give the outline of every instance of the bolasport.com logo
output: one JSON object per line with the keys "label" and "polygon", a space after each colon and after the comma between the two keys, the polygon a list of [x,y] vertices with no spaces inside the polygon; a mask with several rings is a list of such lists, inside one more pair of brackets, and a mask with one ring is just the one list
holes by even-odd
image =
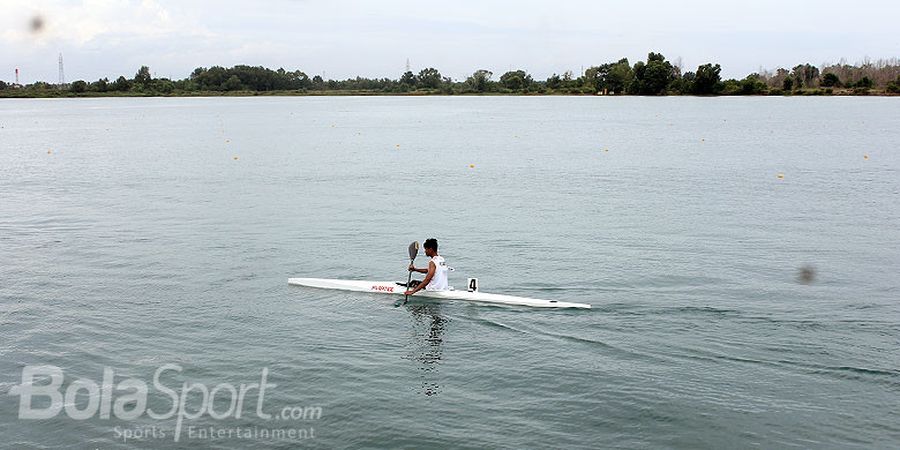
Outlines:
{"label": "bolasport.com logo", "polygon": [[[262,368],[258,382],[240,384],[220,383],[210,388],[206,384],[187,381],[166,384],[163,379],[182,373],[182,366],[167,363],[155,371],[150,384],[137,378],[127,378],[116,382],[114,369],[104,368],[101,382],[83,378],[72,381],[63,389],[64,374],[61,368],[49,365],[25,366],[22,371],[21,383],[11,388],[8,395],[19,396],[18,418],[24,420],[47,420],[63,415],[77,421],[92,419],[106,420],[117,419],[125,422],[149,419],[161,422],[158,426],[116,426],[111,429],[115,439],[125,442],[155,439],[194,440],[306,440],[315,438],[315,428],[306,424],[322,419],[322,408],[317,406],[290,406],[279,408],[265,408],[265,396],[278,386],[268,382],[268,368]],[[293,426],[201,426],[194,423],[205,417],[218,421],[235,420],[245,423],[259,419],[270,423],[289,424]],[[150,399],[154,400],[154,407],[147,406]]]}

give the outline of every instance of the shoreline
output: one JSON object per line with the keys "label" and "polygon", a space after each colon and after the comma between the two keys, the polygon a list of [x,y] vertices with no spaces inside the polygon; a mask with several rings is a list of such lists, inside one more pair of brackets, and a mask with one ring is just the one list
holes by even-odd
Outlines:
{"label": "shoreline", "polygon": [[626,94],[614,95],[562,92],[481,92],[449,93],[436,91],[389,92],[366,90],[341,90],[307,91],[288,90],[266,91],[202,91],[162,93],[122,92],[124,93],[96,92],[75,93],[63,91],[53,91],[37,93],[29,92],[16,93],[9,90],[0,91],[0,99],[35,99],[58,98],[142,98],[157,97],[161,98],[220,97],[347,97],[352,96],[375,97],[435,97],[439,96],[454,97],[460,96],[471,97],[505,97],[509,96],[530,97],[684,97],[707,98],[732,97],[900,97],[900,94],[877,90],[861,93],[851,90],[829,91],[821,89],[811,89],[786,93],[739,94],[727,95],[703,95],[669,94],[655,96],[647,95],[630,95]]}

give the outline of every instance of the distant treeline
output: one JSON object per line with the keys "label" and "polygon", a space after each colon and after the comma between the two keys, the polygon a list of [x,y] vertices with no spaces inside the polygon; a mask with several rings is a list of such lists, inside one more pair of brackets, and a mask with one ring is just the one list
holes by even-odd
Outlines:
{"label": "distant treeline", "polygon": [[706,63],[691,71],[684,71],[679,64],[674,64],[659,53],[649,53],[647,60],[632,64],[626,59],[590,67],[577,77],[570,72],[554,74],[545,80],[536,80],[524,70],[511,70],[495,79],[493,71],[478,69],[463,81],[444,77],[436,68],[427,68],[415,73],[409,70],[396,79],[383,78],[375,79],[359,77],[343,80],[326,80],[316,74],[311,78],[304,72],[246,66],[197,68],[186,79],[153,78],[148,66],[142,66],[131,79],[121,76],[111,82],[107,77],[91,82],[79,80],[61,86],[42,82],[21,86],[0,82],[0,96],[11,97],[142,95],[182,95],[337,94],[546,94],[591,95],[761,95],[900,94],[900,60],[893,59],[849,65],[844,62],[817,67],[809,64],[798,65],[789,70],[783,68],[751,74],[742,79],[722,79],[720,64]]}

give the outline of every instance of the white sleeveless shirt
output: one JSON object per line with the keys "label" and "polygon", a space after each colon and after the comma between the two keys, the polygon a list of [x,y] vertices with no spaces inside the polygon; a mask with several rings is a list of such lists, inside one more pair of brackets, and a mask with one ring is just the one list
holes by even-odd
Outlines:
{"label": "white sleeveless shirt", "polygon": [[448,272],[449,269],[443,257],[438,254],[430,259],[435,265],[435,272],[431,280],[424,290],[428,291],[444,291],[449,289]]}

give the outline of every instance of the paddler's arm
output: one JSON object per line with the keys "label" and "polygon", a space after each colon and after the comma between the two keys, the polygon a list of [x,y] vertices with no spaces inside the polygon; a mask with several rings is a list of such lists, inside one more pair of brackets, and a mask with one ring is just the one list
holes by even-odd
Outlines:
{"label": "paddler's arm", "polygon": [[426,268],[417,268],[412,264],[410,264],[409,267],[409,271],[412,271],[420,273],[428,273],[428,269]]}
{"label": "paddler's arm", "polygon": [[407,290],[404,295],[412,295],[419,291],[423,289],[429,284],[433,277],[436,269],[435,263],[430,261],[425,278],[415,288],[411,290]]}

